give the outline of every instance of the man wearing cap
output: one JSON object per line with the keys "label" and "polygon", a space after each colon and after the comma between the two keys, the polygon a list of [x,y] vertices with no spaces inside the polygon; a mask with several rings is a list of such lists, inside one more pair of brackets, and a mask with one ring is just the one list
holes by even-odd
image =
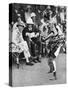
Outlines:
{"label": "man wearing cap", "polygon": [[[23,30],[22,35],[25,41],[26,40],[28,42],[28,46],[31,48],[30,51],[32,56],[35,57],[36,56],[35,53],[35,44],[39,45],[38,46],[39,52],[38,52],[40,55],[40,43],[38,39],[39,37],[39,30],[35,28],[37,27],[34,26],[34,24],[32,20],[29,20],[28,24],[27,22],[27,27]],[[39,59],[38,60],[40,63]]]}

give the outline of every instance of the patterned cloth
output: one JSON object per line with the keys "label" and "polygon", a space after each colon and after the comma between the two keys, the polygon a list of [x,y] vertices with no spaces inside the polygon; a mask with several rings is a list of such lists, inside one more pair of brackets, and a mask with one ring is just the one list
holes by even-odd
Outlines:
{"label": "patterned cloth", "polygon": [[14,44],[12,46],[12,52],[16,52],[21,53],[23,51],[26,58],[29,57],[30,57],[29,49],[26,41],[25,42],[22,36],[22,34],[19,30],[18,27],[14,27],[16,28],[13,28],[12,37],[12,41]]}

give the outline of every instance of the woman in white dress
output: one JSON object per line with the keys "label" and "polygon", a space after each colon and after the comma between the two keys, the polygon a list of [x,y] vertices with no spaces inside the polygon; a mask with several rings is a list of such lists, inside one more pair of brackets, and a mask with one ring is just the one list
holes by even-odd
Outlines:
{"label": "woman in white dress", "polygon": [[[29,58],[31,57],[28,46],[26,40],[25,42],[22,36],[22,32],[24,28],[24,25],[21,23],[15,23],[15,25],[13,27],[12,40],[12,42],[16,44],[16,46],[15,51],[19,53],[24,52],[24,55],[26,59],[26,64],[31,65],[32,65],[34,64],[30,63]],[[19,58],[17,58],[17,64],[19,64]],[[12,51],[13,52],[14,52],[13,48]]]}

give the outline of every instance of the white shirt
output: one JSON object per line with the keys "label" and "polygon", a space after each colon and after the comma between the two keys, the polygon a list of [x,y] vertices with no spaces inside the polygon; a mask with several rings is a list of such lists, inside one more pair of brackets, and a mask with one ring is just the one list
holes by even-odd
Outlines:
{"label": "white shirt", "polygon": [[25,12],[25,19],[27,24],[28,20],[32,20],[31,17],[31,13]]}

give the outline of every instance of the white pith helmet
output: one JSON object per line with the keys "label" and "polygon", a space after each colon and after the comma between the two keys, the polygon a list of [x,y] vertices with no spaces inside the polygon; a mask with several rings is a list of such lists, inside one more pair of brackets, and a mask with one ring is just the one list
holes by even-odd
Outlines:
{"label": "white pith helmet", "polygon": [[34,13],[35,12],[31,13],[31,17],[35,17],[37,15]]}

